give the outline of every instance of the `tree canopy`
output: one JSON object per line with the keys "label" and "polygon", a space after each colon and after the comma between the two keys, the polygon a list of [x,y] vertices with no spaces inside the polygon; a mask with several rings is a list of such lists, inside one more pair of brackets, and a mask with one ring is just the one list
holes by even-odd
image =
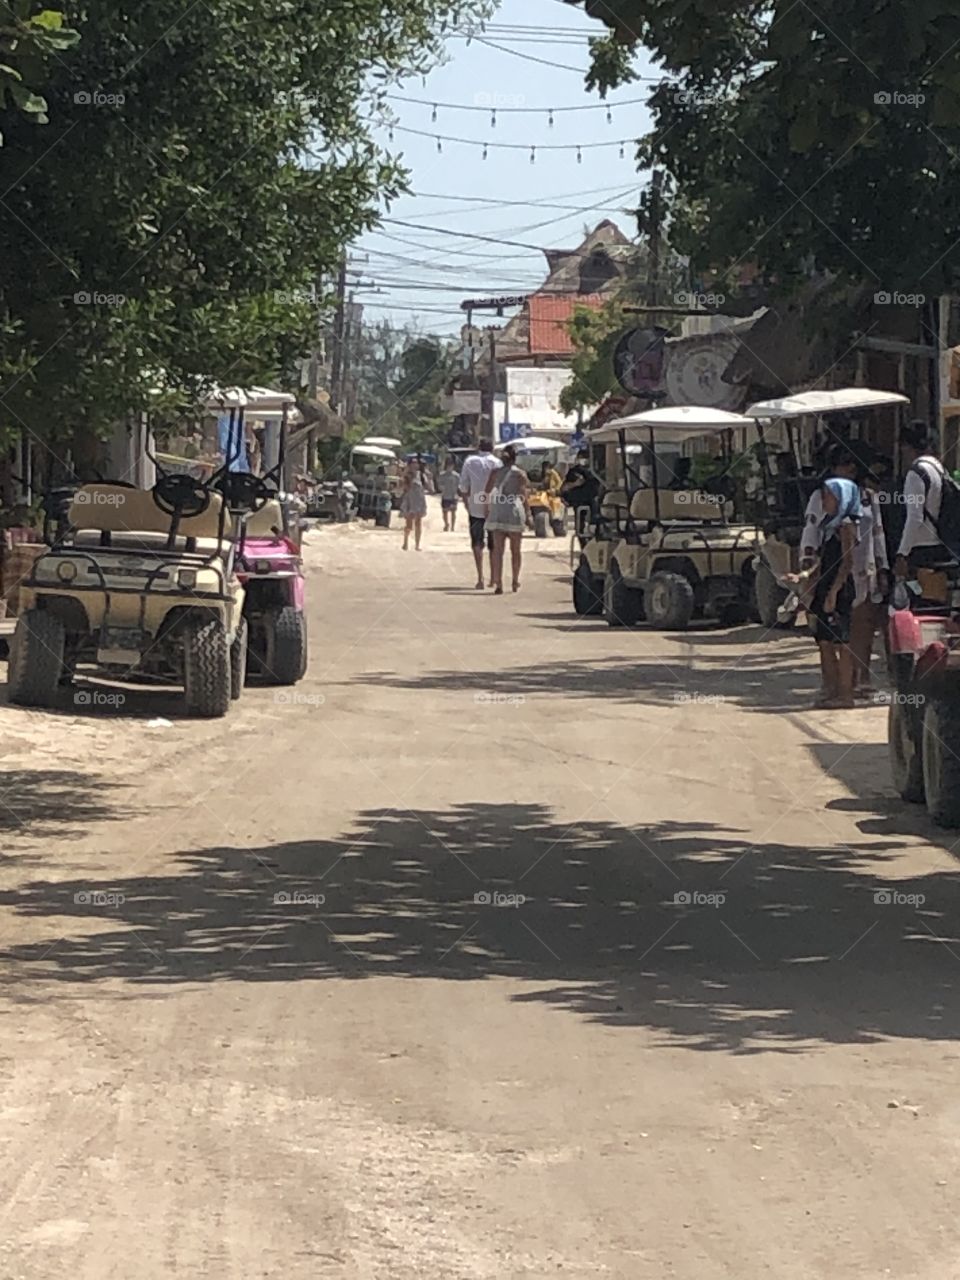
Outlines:
{"label": "tree canopy", "polygon": [[628,51],[631,43],[643,44],[663,67],[663,80],[650,97],[656,127],[639,145],[640,164],[663,167],[668,176],[672,243],[702,268],[751,260],[782,283],[813,268],[873,283],[877,290],[931,296],[957,287],[960,264],[955,246],[960,242],[960,10],[954,0],[917,0],[912,4],[869,5],[860,0],[835,0],[830,6],[773,0],[586,0],[586,11],[610,27],[610,36],[596,41],[590,83],[604,90],[633,77]]}
{"label": "tree canopy", "polygon": [[22,110],[0,109],[5,141],[0,157],[0,426],[54,433],[77,425],[101,430],[131,410],[191,398],[208,377],[224,383],[274,382],[316,335],[316,309],[304,301],[318,275],[335,267],[345,243],[375,221],[377,205],[402,189],[403,171],[373,143],[369,129],[381,94],[402,74],[425,71],[436,60],[448,24],[485,6],[480,0],[312,0],[208,0],[194,7],[170,0],[63,0],[63,21],[81,40],[43,63],[49,123],[38,130]]}

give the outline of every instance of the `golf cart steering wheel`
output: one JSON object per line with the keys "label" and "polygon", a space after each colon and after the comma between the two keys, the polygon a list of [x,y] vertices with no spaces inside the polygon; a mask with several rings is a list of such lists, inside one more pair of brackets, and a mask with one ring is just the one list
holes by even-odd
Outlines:
{"label": "golf cart steering wheel", "polygon": [[152,491],[154,501],[161,511],[170,516],[190,517],[202,514],[209,507],[210,497],[208,489],[202,482],[193,477],[183,474],[168,474],[157,480]]}
{"label": "golf cart steering wheel", "polygon": [[232,510],[241,510],[254,514],[260,511],[275,495],[262,478],[247,472],[229,472],[221,477],[217,486],[223,494],[228,507]]}

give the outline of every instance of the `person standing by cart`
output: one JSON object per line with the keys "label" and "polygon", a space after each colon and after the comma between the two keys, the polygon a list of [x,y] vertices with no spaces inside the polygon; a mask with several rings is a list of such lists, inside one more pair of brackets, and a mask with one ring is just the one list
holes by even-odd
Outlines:
{"label": "person standing by cart", "polygon": [[850,643],[851,618],[856,591],[854,576],[854,553],[862,511],[859,486],[854,478],[859,464],[846,446],[837,445],[831,455],[831,476],[825,479],[808,503],[801,549],[801,568],[809,570],[817,565],[816,584],[808,611],[820,653],[822,689],[816,705],[832,709],[853,707],[854,661]]}
{"label": "person standing by cart", "polygon": [[438,486],[440,492],[444,531],[455,532],[458,501],[461,481],[460,473],[456,469],[456,461],[453,455],[449,455],[446,460],[444,468],[439,477]]}

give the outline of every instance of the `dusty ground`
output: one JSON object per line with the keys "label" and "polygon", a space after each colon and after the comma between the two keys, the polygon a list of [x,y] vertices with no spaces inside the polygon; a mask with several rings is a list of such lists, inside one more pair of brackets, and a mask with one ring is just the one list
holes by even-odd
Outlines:
{"label": "dusty ground", "polygon": [[[311,674],[296,691],[251,690],[225,723],[186,722],[171,698],[136,696],[118,709],[92,700],[54,715],[0,707],[0,919],[3,986],[0,990],[1,1273],[8,1280],[304,1277],[488,1280],[530,1276],[942,1280],[959,1277],[958,894],[952,843],[889,798],[882,707],[824,717],[805,710],[814,685],[810,640],[797,634],[762,640],[758,629],[666,635],[618,633],[572,615],[562,544],[529,544],[523,592],[499,598],[473,592],[464,535],[443,536],[434,516],[424,552],[401,554],[397,534],[350,527],[311,535]],[[875,902],[878,885],[925,901]]]}

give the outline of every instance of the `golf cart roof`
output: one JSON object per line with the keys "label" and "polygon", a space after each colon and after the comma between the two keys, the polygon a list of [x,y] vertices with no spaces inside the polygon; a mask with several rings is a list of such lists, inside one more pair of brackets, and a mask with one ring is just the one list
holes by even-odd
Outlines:
{"label": "golf cart roof", "polygon": [[399,439],[385,436],[381,437],[375,436],[366,438],[361,442],[365,445],[376,446],[392,449],[400,447],[402,443]]}
{"label": "golf cart roof", "polygon": [[351,453],[359,456],[393,460],[397,460],[397,456],[393,450],[388,448],[376,445],[359,444],[351,450]]}
{"label": "golf cart roof", "polygon": [[285,406],[293,406],[297,402],[294,395],[259,386],[245,388],[239,387],[222,388],[215,386],[206,400],[206,407],[213,410],[222,409],[244,408],[260,416],[275,413],[279,415]]}
{"label": "golf cart roof", "polygon": [[698,406],[676,406],[658,408],[611,421],[603,426],[587,433],[589,443],[616,443],[622,431],[629,443],[647,443],[652,428],[656,439],[680,443],[686,440],[732,428],[755,425],[752,419],[739,414]]}
{"label": "golf cart roof", "polygon": [[854,387],[825,391],[811,391],[785,397],[756,402],[744,411],[749,418],[788,418],[806,415],[848,411],[909,403],[908,397],[896,392],[872,390],[867,388]]}
{"label": "golf cart roof", "polygon": [[519,453],[552,450],[557,449],[565,449],[569,447],[562,441],[546,437],[537,436],[519,437],[512,441],[502,441],[494,446],[495,451],[500,451],[511,443]]}

